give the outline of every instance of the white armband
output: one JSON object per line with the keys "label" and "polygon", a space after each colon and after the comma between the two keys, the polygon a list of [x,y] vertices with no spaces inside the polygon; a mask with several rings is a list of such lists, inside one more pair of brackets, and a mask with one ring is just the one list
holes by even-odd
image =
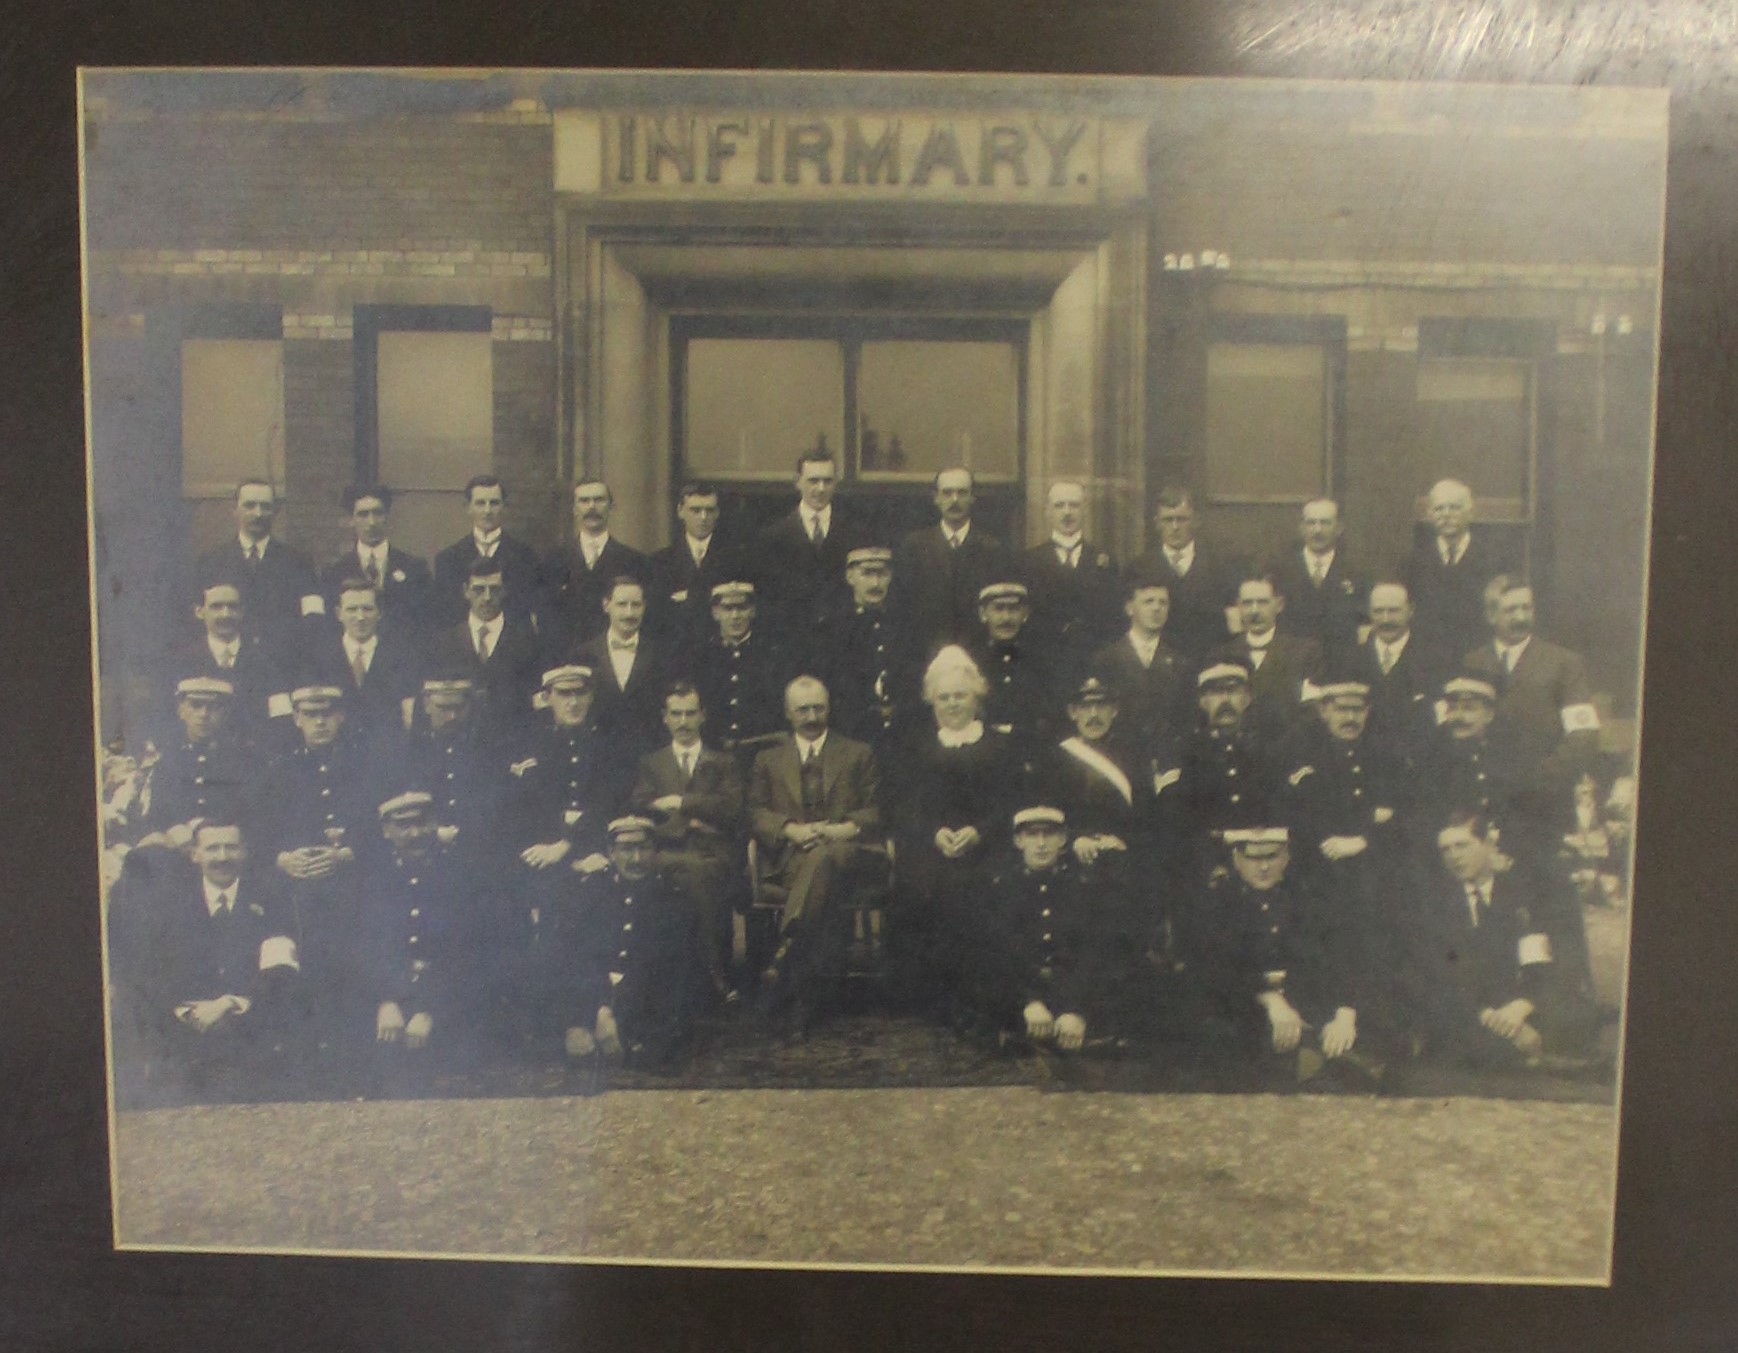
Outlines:
{"label": "white armband", "polygon": [[1549,938],[1545,933],[1532,933],[1522,937],[1518,944],[1518,960],[1521,967],[1552,963],[1553,956]]}
{"label": "white armband", "polygon": [[293,712],[293,706],[288,692],[279,692],[269,695],[267,701],[267,708],[268,718],[289,717]]}
{"label": "white armband", "polygon": [[1560,711],[1564,733],[1572,733],[1580,731],[1598,731],[1601,725],[1595,708],[1590,702],[1565,707]]}
{"label": "white armband", "polygon": [[259,967],[261,971],[277,967],[286,967],[299,972],[299,960],[295,941],[287,936],[273,936],[262,941],[259,956]]}
{"label": "white armband", "polygon": [[303,595],[300,601],[300,612],[303,617],[326,614],[326,606],[324,598],[316,593]]}

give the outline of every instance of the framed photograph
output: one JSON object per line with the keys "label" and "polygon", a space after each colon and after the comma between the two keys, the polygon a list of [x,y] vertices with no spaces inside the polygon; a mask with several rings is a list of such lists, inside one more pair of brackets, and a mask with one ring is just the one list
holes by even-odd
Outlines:
{"label": "framed photograph", "polygon": [[1610,1280],[1660,299],[1668,104],[1659,90],[1145,79],[495,70],[86,70],[80,80],[92,573],[114,1241],[119,1248],[691,1265],[1601,1284]]}

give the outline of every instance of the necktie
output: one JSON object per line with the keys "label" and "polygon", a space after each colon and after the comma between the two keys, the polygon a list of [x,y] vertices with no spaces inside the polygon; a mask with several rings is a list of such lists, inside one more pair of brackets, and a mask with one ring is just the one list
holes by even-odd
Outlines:
{"label": "necktie", "polygon": [[491,645],[489,631],[480,627],[477,633],[477,654],[480,661],[487,662],[491,654]]}
{"label": "necktie", "polygon": [[1313,584],[1319,588],[1325,578],[1326,567],[1324,561],[1318,556],[1312,555],[1310,559],[1310,567]]}
{"label": "necktie", "polygon": [[1072,569],[1077,567],[1081,545],[1077,543],[1073,545],[1061,547],[1063,552],[1062,561],[1066,567]]}
{"label": "necktie", "polygon": [[1518,651],[1514,646],[1504,649],[1503,656],[1503,661],[1506,673],[1512,675],[1518,658]]}
{"label": "necktie", "polygon": [[821,515],[817,514],[811,520],[811,542],[817,549],[823,544],[824,540]]}
{"label": "necktie", "polygon": [[236,660],[236,653],[233,647],[226,646],[221,651],[218,659],[221,670],[232,671]]}
{"label": "necktie", "polygon": [[961,537],[957,534],[950,534],[948,537],[950,549],[958,549],[961,542]]}
{"label": "necktie", "polygon": [[358,647],[352,653],[350,665],[356,687],[362,687],[367,671],[362,648]]}
{"label": "necktie", "polygon": [[245,549],[245,562],[251,571],[260,561],[259,547],[251,542]]}
{"label": "necktie", "polygon": [[377,587],[381,580],[381,572],[377,556],[370,554],[365,569],[365,574],[368,581]]}
{"label": "necktie", "polygon": [[1395,661],[1395,654],[1392,646],[1378,643],[1378,648],[1381,671],[1385,675],[1390,673]]}
{"label": "necktie", "polygon": [[681,767],[684,785],[688,784],[691,780],[694,772],[695,754],[692,750],[681,753]]}

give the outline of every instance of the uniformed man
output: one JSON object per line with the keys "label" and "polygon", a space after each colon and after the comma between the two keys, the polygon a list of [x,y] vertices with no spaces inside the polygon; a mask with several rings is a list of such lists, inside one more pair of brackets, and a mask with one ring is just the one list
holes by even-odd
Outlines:
{"label": "uniformed man", "polygon": [[989,686],[984,713],[985,724],[1012,735],[1018,750],[1028,757],[1052,740],[1059,710],[1052,658],[1025,639],[1023,632],[1030,617],[1029,590],[1023,582],[1008,580],[991,583],[980,589],[978,611],[981,630],[972,653]]}
{"label": "uniformed man", "polygon": [[1120,712],[1115,691],[1098,675],[1088,675],[1072,691],[1066,711],[1075,731],[1034,768],[1034,781],[1064,809],[1072,832],[1071,851],[1082,866],[1095,867],[1099,876],[1125,888],[1151,864],[1155,806],[1151,772],[1114,733]]}
{"label": "uniformed man", "polygon": [[590,719],[595,679],[591,666],[570,662],[543,673],[541,694],[549,719],[515,755],[508,769],[514,782],[507,818],[516,834],[520,861],[532,874],[553,878],[569,871],[592,872],[604,866],[605,828],[624,796],[634,765],[623,757],[617,740]]}
{"label": "uniformed man", "polygon": [[[1361,1065],[1351,1081],[1370,1086],[1367,1039],[1363,1027],[1362,969],[1352,935],[1306,886],[1288,877],[1291,844],[1285,827],[1259,824],[1225,832],[1231,867],[1220,866],[1195,893],[1196,903],[1179,918],[1179,948],[1196,1005],[1194,1039],[1198,1052],[1207,1058],[1257,1064],[1265,1076],[1295,1072],[1303,1080],[1319,1066],[1316,1057],[1330,1062],[1355,1056]],[[1306,1046],[1312,1056],[1297,1057]]]}
{"label": "uniformed man", "polygon": [[191,841],[191,825],[198,820],[218,816],[241,823],[249,807],[249,788],[258,784],[258,758],[249,755],[233,737],[234,685],[218,677],[198,676],[181,679],[176,688],[176,715],[183,732],[182,738],[161,753],[145,778],[135,808],[135,823],[146,839],[161,836],[164,843],[182,847]]}
{"label": "uniformed man", "polygon": [[501,765],[501,749],[489,738],[478,717],[474,682],[465,676],[429,676],[421,683],[417,712],[401,765],[390,771],[405,782],[426,787],[433,797],[433,810],[443,842],[485,860],[497,857],[506,825],[500,816],[505,773]]}
{"label": "uniformed man", "polygon": [[[1338,878],[1329,888],[1349,887],[1352,875],[1373,884],[1390,882],[1400,848],[1407,768],[1392,750],[1370,735],[1370,687],[1341,674],[1319,685],[1318,724],[1299,738],[1287,772],[1286,816],[1291,824],[1293,842],[1303,853],[1302,868],[1323,880]],[[1360,882],[1359,892],[1373,891]]]}
{"label": "uniformed man", "polygon": [[821,671],[835,702],[835,724],[841,732],[886,754],[896,726],[912,716],[919,697],[918,648],[911,631],[887,605],[892,577],[892,551],[883,546],[862,546],[847,552],[846,580],[851,589],[853,603],[831,622],[824,648],[826,661]]}
{"label": "uniformed man", "polygon": [[1089,886],[1068,851],[1068,823],[1062,809],[1034,803],[1012,814],[1013,843],[1020,859],[1001,866],[976,899],[977,920],[968,926],[966,964],[969,999],[991,1029],[1072,1053],[1081,1050],[1089,1034],[1107,1033],[1126,1009],[1132,978],[1131,962],[1145,947],[1114,899]]}
{"label": "uniformed man", "polygon": [[757,593],[754,583],[741,579],[722,582],[712,589],[712,616],[717,633],[693,661],[693,679],[709,716],[720,749],[737,757],[739,771],[745,773],[757,752],[775,741],[784,724],[782,705],[786,662],[774,639],[756,629]]}
{"label": "uniformed man", "polygon": [[416,1053],[439,1045],[452,1054],[474,1036],[482,1010],[483,945],[493,941],[493,917],[482,899],[475,875],[441,842],[432,794],[408,789],[378,804],[377,817],[386,848],[373,859],[358,884],[368,969],[364,984],[375,1044],[384,1051]]}
{"label": "uniformed man", "polygon": [[550,1019],[560,1028],[568,1057],[582,1062],[597,1055],[639,1065],[662,1066],[682,1048],[692,1015],[691,987],[693,927],[689,900],[656,872],[655,825],[650,819],[629,815],[608,823],[609,866],[575,883],[555,906],[551,948],[555,970],[546,991]]}
{"label": "uniformed man", "polygon": [[1275,754],[1247,724],[1250,705],[1250,673],[1247,664],[1228,658],[1202,668],[1195,677],[1200,724],[1168,756],[1162,757],[1153,781],[1160,805],[1160,831],[1166,859],[1177,873],[1176,884],[1184,888],[1197,887],[1211,862],[1216,859],[1224,831],[1270,822],[1277,816]]}
{"label": "uniformed man", "polygon": [[359,917],[355,884],[357,852],[371,837],[373,769],[342,736],[346,719],[341,688],[309,684],[289,694],[301,745],[273,763],[264,777],[257,801],[258,834],[265,859],[274,866],[288,892],[314,1023],[314,1038],[332,1047],[352,1027],[357,988]]}
{"label": "uniformed man", "polygon": [[[1472,808],[1504,835],[1511,849],[1523,848],[1529,837],[1522,771],[1513,740],[1504,736],[1496,718],[1497,691],[1494,683],[1482,675],[1468,672],[1450,677],[1441,687],[1441,723],[1421,755],[1412,788],[1409,834],[1428,856],[1435,840],[1430,826],[1453,808]],[[1541,832],[1530,833],[1535,849],[1546,844]]]}

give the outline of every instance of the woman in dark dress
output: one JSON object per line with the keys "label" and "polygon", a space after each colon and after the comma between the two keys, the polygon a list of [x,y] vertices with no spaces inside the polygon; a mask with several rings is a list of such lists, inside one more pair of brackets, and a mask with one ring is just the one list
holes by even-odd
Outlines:
{"label": "woman in dark dress", "polygon": [[896,887],[888,943],[896,981],[908,1001],[923,1008],[947,1010],[957,993],[959,973],[970,939],[961,926],[971,888],[980,887],[988,864],[1005,848],[1010,796],[1019,789],[1020,766],[1008,735],[986,728],[981,715],[988,684],[974,661],[962,648],[950,645],[939,652],[924,674],[923,697],[935,716],[933,732],[913,738],[900,758],[891,805],[896,849]]}

